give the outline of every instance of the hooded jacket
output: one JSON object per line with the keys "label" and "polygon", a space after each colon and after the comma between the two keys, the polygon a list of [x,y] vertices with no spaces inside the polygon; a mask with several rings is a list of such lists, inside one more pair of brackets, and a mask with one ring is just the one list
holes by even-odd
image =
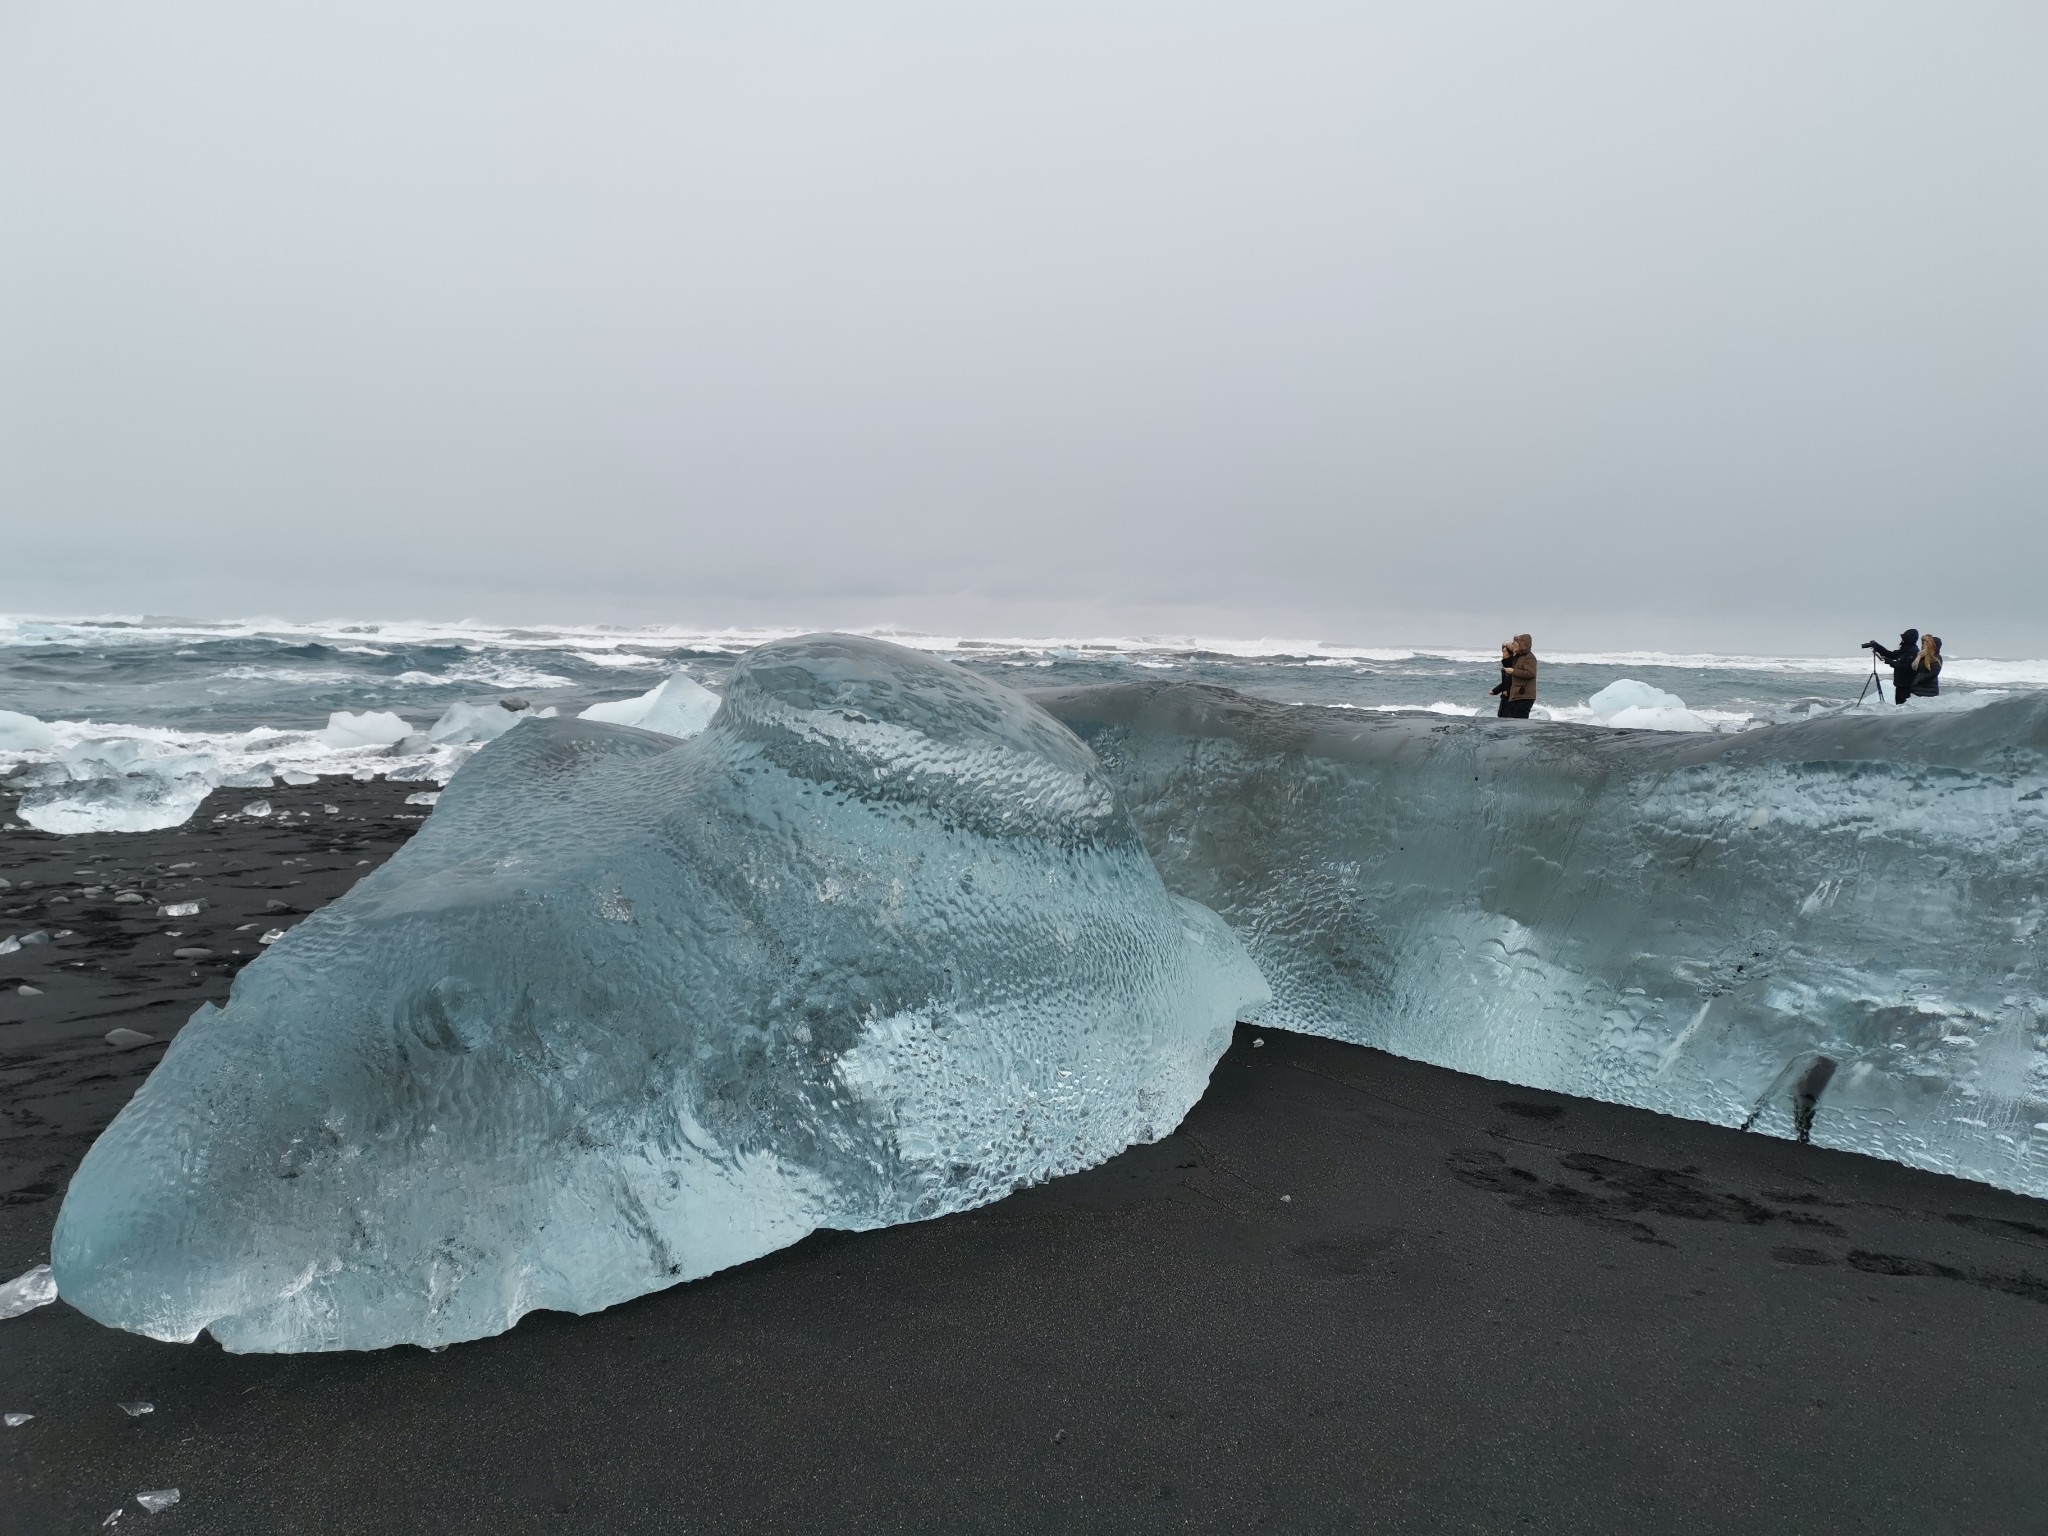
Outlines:
{"label": "hooded jacket", "polygon": [[1508,699],[1513,702],[1532,701],[1537,697],[1537,660],[1533,654],[1533,643],[1530,635],[1523,634],[1513,637],[1517,653],[1507,668],[1509,683]]}
{"label": "hooded jacket", "polygon": [[1902,703],[1915,687],[1915,664],[1920,638],[1918,630],[1910,628],[1901,633],[1899,646],[1895,651],[1879,645],[1872,646],[1876,655],[1892,668],[1896,702]]}

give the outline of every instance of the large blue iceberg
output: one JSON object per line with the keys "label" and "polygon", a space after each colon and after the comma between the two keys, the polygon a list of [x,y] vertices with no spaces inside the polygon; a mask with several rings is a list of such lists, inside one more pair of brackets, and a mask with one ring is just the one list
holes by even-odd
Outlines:
{"label": "large blue iceberg", "polygon": [[1168,893],[1115,790],[1077,738],[1023,698],[952,665],[875,641],[823,636],[764,646],[742,659],[709,728],[688,741],[590,720],[528,720],[481,750],[399,856],[294,930],[239,976],[224,1010],[202,1009],[81,1165],[60,1214],[52,1260],[62,1296],[99,1320],[160,1338],[187,1341],[208,1328],[230,1350],[298,1350],[441,1344],[496,1333],[538,1307],[587,1312],[769,1252],[819,1227],[868,1228],[962,1210],[1170,1132],[1200,1095],[1238,1017],[1263,1003],[1266,989],[1239,942],[1212,913]]}
{"label": "large blue iceberg", "polygon": [[1801,1081],[1823,1082],[1812,1140],[2048,1197],[2048,698],[2021,695],[1961,713],[1848,714],[1722,736],[1392,716],[1273,704],[1209,686],[1135,683],[1033,695],[1089,742],[1123,794],[1169,887],[1217,911],[1243,939],[1274,992],[1260,1019],[1492,1078],[1779,1134],[1792,1131]]}

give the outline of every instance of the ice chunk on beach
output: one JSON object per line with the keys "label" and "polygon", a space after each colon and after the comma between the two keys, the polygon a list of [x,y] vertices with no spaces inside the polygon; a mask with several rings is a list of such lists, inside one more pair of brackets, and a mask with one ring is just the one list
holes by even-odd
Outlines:
{"label": "ice chunk on beach", "polygon": [[1698,732],[1712,731],[1712,724],[1689,709],[1679,696],[1633,679],[1621,679],[1596,692],[1588,701],[1588,707],[1598,721],[1613,728]]}
{"label": "ice chunk on beach", "polygon": [[175,1488],[140,1492],[136,1496],[136,1502],[147,1512],[153,1514],[159,1513],[179,1503],[181,1499],[180,1489]]}
{"label": "ice chunk on beach", "polygon": [[942,660],[870,639],[816,636],[762,646],[741,659],[712,725],[688,741],[593,720],[536,720],[482,748],[402,850],[239,972],[224,1010],[202,1006],[75,1173],[58,1220],[52,1258],[67,1301],[104,1322],[177,1341],[207,1330],[236,1351],[431,1346],[496,1333],[537,1307],[587,1312],[766,1253],[821,1227],[863,1229],[966,1209],[1169,1133],[1201,1093],[1237,1019],[1267,995],[1240,942],[1209,911],[1169,894],[1119,798],[1084,745],[1026,699]]}
{"label": "ice chunk on beach", "polygon": [[1591,696],[1587,705],[1596,717],[1606,721],[1628,709],[1685,709],[1684,700],[1676,695],[1636,680],[1624,678],[1609,684]]}
{"label": "ice chunk on beach", "polygon": [[592,705],[581,712],[581,718],[637,727],[676,737],[691,737],[706,728],[719,707],[719,697],[680,670],[651,691],[629,699]]}
{"label": "ice chunk on beach", "polygon": [[2042,962],[2048,915],[2048,695],[2016,696],[1961,714],[1840,715],[1722,735],[1655,735],[1562,724],[1527,730],[1276,705],[1213,688],[1123,684],[1036,696],[1091,744],[1129,803],[1170,887],[1218,911],[1244,938],[1275,994],[1257,1021],[1345,1039],[1481,1076],[1738,1126],[1795,1057],[1840,1063],[1817,1106],[1812,1140],[2048,1196],[2048,973]]}
{"label": "ice chunk on beach", "polygon": [[54,750],[57,737],[44,723],[32,716],[14,711],[0,710],[0,750],[40,752]]}
{"label": "ice chunk on beach", "polygon": [[182,825],[222,780],[220,765],[208,755],[191,753],[157,742],[130,737],[78,742],[32,772],[32,786],[22,796],[16,811],[21,820],[43,831],[64,834],[147,831]]}
{"label": "ice chunk on beach", "polygon": [[509,709],[495,702],[479,705],[458,702],[451,705],[426,733],[430,742],[437,745],[480,743],[494,740],[530,715]]}
{"label": "ice chunk on beach", "polygon": [[328,726],[319,733],[320,740],[329,747],[339,750],[372,746],[387,746],[400,740],[411,732],[411,726],[395,713],[383,711],[356,713],[338,711],[330,714]]}
{"label": "ice chunk on beach", "polygon": [[0,1285],[0,1320],[11,1319],[51,1303],[57,1299],[58,1291],[50,1264],[38,1264],[12,1280]]}

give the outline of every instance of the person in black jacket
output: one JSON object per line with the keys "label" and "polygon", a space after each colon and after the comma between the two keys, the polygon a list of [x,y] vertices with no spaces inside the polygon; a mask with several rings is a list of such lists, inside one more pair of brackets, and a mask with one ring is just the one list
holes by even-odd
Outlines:
{"label": "person in black jacket", "polygon": [[1901,633],[1898,647],[1894,650],[1887,648],[1877,641],[1864,642],[1862,648],[1872,651],[1893,670],[1894,705],[1903,705],[1915,688],[1915,667],[1919,649],[1919,631],[1909,627]]}
{"label": "person in black jacket", "polygon": [[1500,682],[1489,694],[1500,698],[1496,717],[1505,718],[1509,716],[1509,696],[1512,684],[1511,666],[1514,658],[1514,647],[1512,642],[1503,642],[1501,646],[1500,671]]}
{"label": "person in black jacket", "polygon": [[1939,696],[1939,677],[1942,666],[1941,641],[1939,637],[1928,635],[1922,637],[1919,651],[1915,659],[1912,695],[1918,697]]}

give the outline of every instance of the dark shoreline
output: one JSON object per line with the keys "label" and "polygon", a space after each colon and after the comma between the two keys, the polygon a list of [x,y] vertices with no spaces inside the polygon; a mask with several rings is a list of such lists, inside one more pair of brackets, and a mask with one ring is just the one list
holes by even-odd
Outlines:
{"label": "dark shoreline", "polygon": [[[121,1527],[206,1532],[796,1531],[831,1525],[880,1530],[2048,1531],[2048,1392],[2031,1346],[2048,1326],[2048,1204],[1887,1163],[1471,1078],[1328,1041],[1241,1029],[1202,1103],[1170,1139],[974,1213],[877,1233],[820,1233],[782,1254],[585,1319],[539,1314],[501,1338],[429,1353],[241,1357],[104,1330],[61,1304],[0,1324],[0,1409],[37,1415],[0,1435],[0,1531],[89,1531],[126,1501]],[[255,936],[329,900],[409,835],[418,785],[329,780],[300,789],[222,791],[176,832],[70,838],[0,829],[0,891],[0,935],[71,927],[73,936],[0,957],[0,1279],[44,1257],[64,1179],[162,1050],[106,1046],[115,1026],[166,1036],[255,952]],[[184,1501],[157,1517],[132,1505],[137,1490],[175,1486]],[[211,818],[261,798],[292,818]],[[173,898],[207,903],[193,919],[155,916]]]}

